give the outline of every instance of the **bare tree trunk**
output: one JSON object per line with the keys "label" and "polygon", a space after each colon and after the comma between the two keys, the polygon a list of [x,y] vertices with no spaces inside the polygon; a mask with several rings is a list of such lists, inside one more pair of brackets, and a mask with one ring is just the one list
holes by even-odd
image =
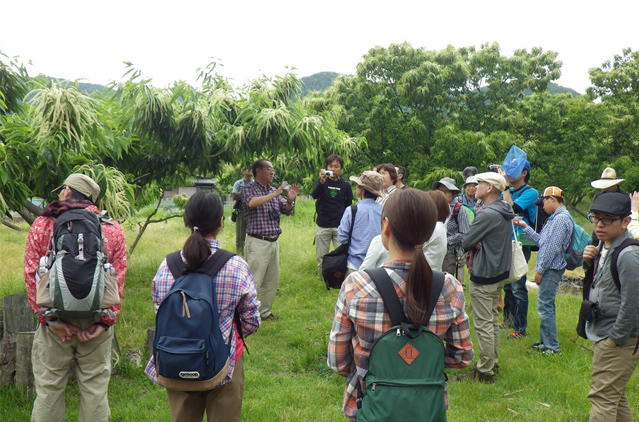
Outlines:
{"label": "bare tree trunk", "polygon": [[163,192],[159,199],[155,208],[147,218],[144,224],[140,228],[136,237],[134,241],[131,245],[128,252],[128,256],[131,256],[134,250],[146,229],[150,223],[152,218],[158,211],[163,199]]}

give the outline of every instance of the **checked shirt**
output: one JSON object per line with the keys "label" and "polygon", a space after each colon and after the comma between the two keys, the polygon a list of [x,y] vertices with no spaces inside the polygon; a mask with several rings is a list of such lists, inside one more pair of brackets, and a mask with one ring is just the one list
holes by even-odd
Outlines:
{"label": "checked shirt", "polygon": [[[363,381],[367,373],[370,353],[375,343],[384,333],[392,327],[390,316],[386,313],[383,301],[373,282],[367,273],[360,271],[349,276],[343,283],[335,308],[335,315],[329,339],[327,364],[335,371],[347,378],[342,412],[353,421],[356,417],[357,407],[356,402],[357,382],[361,382],[364,390]],[[469,365],[473,357],[472,345],[468,319],[464,309],[464,296],[461,284],[451,274],[446,274],[444,285],[428,326],[445,343],[445,365],[449,368],[462,368]],[[401,303],[405,306],[406,280],[411,263],[395,261],[388,261],[381,267],[386,268],[392,280]]]}
{"label": "checked shirt", "polygon": [[[238,255],[231,257],[214,278],[217,300],[217,307],[220,314],[220,328],[225,342],[228,342],[233,324],[234,310],[238,308],[244,337],[256,332],[261,322],[258,311],[259,303],[256,298],[256,290],[254,278],[246,262]],[[175,281],[164,258],[153,280],[152,289],[152,297],[154,304],[156,314],[160,304],[171,288]],[[244,346],[235,329],[231,344],[229,370],[224,380],[220,385],[228,383],[231,379],[236,361],[242,354]],[[156,370],[153,356],[146,366],[145,373],[156,383]],[[208,239],[208,243],[213,254],[219,249],[219,241]]]}

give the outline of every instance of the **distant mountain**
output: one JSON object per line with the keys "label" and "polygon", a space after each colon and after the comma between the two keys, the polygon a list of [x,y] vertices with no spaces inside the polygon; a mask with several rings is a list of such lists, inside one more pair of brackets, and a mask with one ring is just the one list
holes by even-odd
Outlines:
{"label": "distant mountain", "polygon": [[300,95],[303,97],[310,91],[323,91],[332,85],[334,79],[341,74],[334,72],[321,72],[312,75],[300,78],[303,84],[302,90]]}
{"label": "distant mountain", "polygon": [[[340,75],[339,73],[325,71],[327,72],[322,72],[300,78],[303,83],[301,94],[303,98],[309,91],[323,91],[330,87],[336,77]],[[572,95],[574,97],[578,97],[582,95],[573,89],[561,86],[551,82],[548,85],[549,92],[552,94],[563,94],[567,93]],[[531,95],[531,91],[527,90],[523,93],[526,95]],[[486,88],[482,88],[484,91]]]}
{"label": "distant mountain", "polygon": [[95,91],[105,92],[107,88],[105,86],[98,84],[87,83],[83,82],[79,82],[78,85],[78,89],[83,92],[84,92],[89,95]]}
{"label": "distant mountain", "polygon": [[572,97],[578,97],[583,95],[574,90],[574,89],[561,86],[551,82],[548,84],[548,88],[551,94],[561,94],[568,93],[572,95]]}

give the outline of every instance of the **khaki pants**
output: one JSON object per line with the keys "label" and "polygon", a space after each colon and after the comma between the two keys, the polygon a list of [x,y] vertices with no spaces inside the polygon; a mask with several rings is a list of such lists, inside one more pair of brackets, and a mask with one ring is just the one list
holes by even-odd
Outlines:
{"label": "khaki pants", "polygon": [[59,337],[51,332],[48,327],[40,324],[35,333],[32,351],[32,357],[36,396],[32,413],[32,422],[65,422],[65,391],[69,375],[70,362],[75,361],[75,374],[80,394],[80,403],[79,422],[99,422],[111,420],[107,394],[111,371],[111,360],[113,328],[106,331],[97,338],[85,343],[80,342],[74,337],[69,343],[63,343]]}
{"label": "khaki pants", "polygon": [[268,317],[271,313],[278,285],[279,277],[279,241],[271,242],[247,236],[245,247],[246,260],[255,279],[257,291],[258,299],[261,302],[259,310],[262,318]]}
{"label": "khaki pants", "polygon": [[201,422],[206,410],[207,422],[239,422],[241,417],[242,403],[245,381],[243,363],[243,356],[236,363],[231,381],[224,385],[211,390],[199,392],[187,392],[168,389],[166,391],[172,418],[175,422]]}
{"label": "khaki pants", "polygon": [[590,422],[633,422],[633,416],[626,395],[626,386],[639,362],[639,350],[636,355],[632,355],[638,338],[631,338],[622,346],[617,346],[612,339],[608,338],[595,344],[592,362],[592,370],[591,389],[587,395],[592,404],[590,415]]}
{"label": "khaki pants", "polygon": [[499,313],[497,309],[499,300],[499,296],[504,284],[503,282],[487,285],[480,284],[470,281],[469,292],[472,304],[473,324],[477,334],[478,346],[480,355],[477,365],[477,370],[483,374],[490,375],[494,375],[493,369],[498,360],[499,330]]}
{"label": "khaki pants", "polygon": [[317,226],[315,238],[317,269],[319,275],[323,274],[322,273],[322,260],[323,256],[329,252],[331,241],[334,249],[340,246],[337,233],[337,228],[325,228]]}

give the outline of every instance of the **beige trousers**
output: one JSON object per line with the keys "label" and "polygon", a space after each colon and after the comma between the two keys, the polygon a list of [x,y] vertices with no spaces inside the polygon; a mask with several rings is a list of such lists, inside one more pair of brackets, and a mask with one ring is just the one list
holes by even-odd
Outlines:
{"label": "beige trousers", "polygon": [[631,338],[622,346],[617,346],[612,339],[608,338],[595,344],[592,362],[592,370],[591,387],[588,396],[592,404],[590,415],[590,422],[631,422],[638,419],[633,419],[632,412],[626,396],[626,387],[639,362],[639,350],[636,355],[632,355],[638,338]]}
{"label": "beige trousers", "polygon": [[111,420],[107,394],[111,371],[111,360],[113,328],[106,331],[97,338],[85,343],[80,342],[74,337],[69,343],[63,343],[59,337],[51,332],[48,327],[40,324],[35,333],[32,351],[32,357],[36,396],[32,413],[32,422],[65,422],[65,391],[69,375],[70,362],[75,361],[75,374],[80,394],[80,403],[79,422],[105,422]]}
{"label": "beige trousers", "polygon": [[243,356],[236,363],[231,381],[224,385],[211,390],[199,392],[187,392],[168,389],[166,391],[172,418],[175,422],[201,422],[205,411],[207,418],[207,422],[239,422],[241,418],[242,403],[245,381],[243,362]]}
{"label": "beige trousers", "polygon": [[331,241],[334,249],[340,246],[337,233],[337,228],[325,228],[317,226],[315,238],[317,269],[318,274],[321,275],[322,273],[322,260],[323,256],[329,252]]}
{"label": "beige trousers", "polygon": [[258,299],[261,302],[259,310],[262,318],[268,317],[271,313],[278,285],[279,277],[279,241],[271,242],[247,236],[246,240],[245,249],[246,260],[255,279]]}
{"label": "beige trousers", "polygon": [[469,293],[472,305],[473,320],[473,324],[477,334],[478,346],[480,355],[477,365],[477,370],[483,374],[490,375],[494,375],[494,367],[498,360],[499,330],[499,313],[497,309],[500,292],[503,287],[504,283],[500,282],[488,285],[479,284],[469,280]]}

